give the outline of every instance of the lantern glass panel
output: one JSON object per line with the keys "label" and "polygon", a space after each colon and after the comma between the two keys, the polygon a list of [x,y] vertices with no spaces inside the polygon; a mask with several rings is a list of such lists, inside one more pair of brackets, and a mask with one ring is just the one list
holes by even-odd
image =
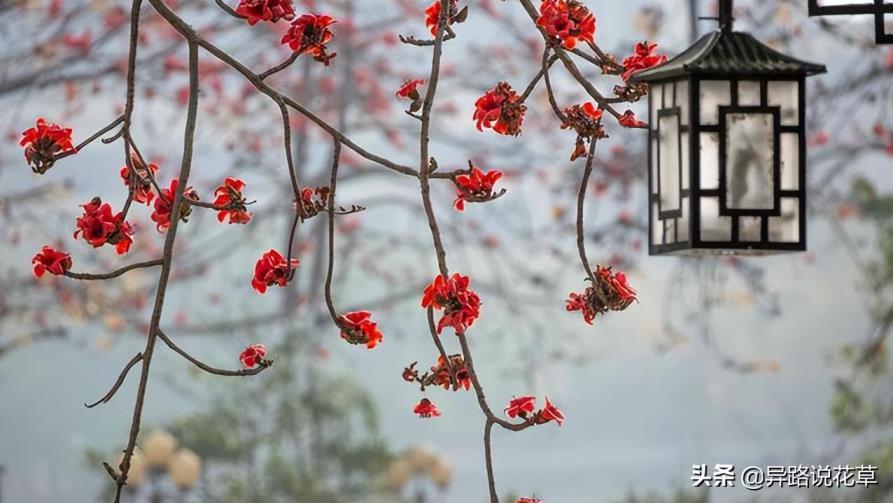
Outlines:
{"label": "lantern glass panel", "polygon": [[718,106],[727,106],[731,104],[731,89],[729,81],[704,80],[700,82],[699,104],[700,108],[700,121],[701,125],[714,125],[718,124],[719,118]]}
{"label": "lantern glass panel", "polygon": [[651,149],[652,153],[651,158],[651,176],[652,184],[651,190],[653,194],[658,194],[658,185],[657,168],[659,160],[658,141],[656,137],[651,140]]}
{"label": "lantern glass panel", "polygon": [[759,81],[738,81],[738,106],[761,106],[761,85]]}
{"label": "lantern glass panel", "polygon": [[681,132],[681,158],[682,166],[681,164],[682,190],[688,190],[690,185],[689,181],[690,173],[690,153],[689,132]]}
{"label": "lantern glass panel", "polygon": [[796,133],[783,133],[781,136],[781,190],[799,190],[799,166],[800,162],[799,141],[799,135]]}
{"label": "lantern glass panel", "polygon": [[795,81],[770,81],[767,88],[768,96],[768,104],[771,106],[779,106],[781,110],[781,125],[797,125],[799,117],[799,84]]}
{"label": "lantern glass panel", "polygon": [[770,217],[768,230],[769,240],[773,242],[799,242],[800,215],[798,198],[781,198],[781,215],[777,217]]}
{"label": "lantern glass panel", "polygon": [[675,99],[675,106],[680,109],[680,122],[681,126],[690,126],[689,117],[689,81],[685,80],[676,82]]}
{"label": "lantern glass panel", "polygon": [[700,200],[700,238],[704,241],[731,241],[731,217],[720,216],[719,211],[719,198],[713,197],[702,197]]}
{"label": "lantern glass panel", "polygon": [[818,5],[821,7],[832,6],[855,5],[870,5],[874,4],[874,0],[817,0]]}
{"label": "lantern glass panel", "polygon": [[662,234],[663,236],[663,222],[659,218],[658,203],[653,203],[651,206],[651,241],[655,244],[663,244]]}
{"label": "lantern glass panel", "polygon": [[661,207],[661,211],[674,211],[679,209],[680,197],[680,136],[678,118],[677,114],[664,115],[659,118],[660,143],[659,148],[660,155],[659,168],[659,184]]}
{"label": "lantern glass panel", "polygon": [[689,202],[689,198],[682,198],[681,215],[677,222],[678,241],[688,241],[689,237],[689,210],[688,206]]}
{"label": "lantern glass panel", "polygon": [[774,132],[773,115],[766,113],[727,113],[726,118],[725,142],[726,152],[725,176],[726,180],[726,207],[736,209],[772,209],[774,205]]}
{"label": "lantern glass panel", "polygon": [[762,221],[760,217],[739,217],[739,240],[744,241],[761,241]]}
{"label": "lantern glass panel", "polygon": [[650,84],[649,94],[651,110],[651,120],[652,124],[658,119],[658,111],[664,107],[663,102],[663,85],[659,84]]}
{"label": "lantern glass panel", "polygon": [[719,189],[719,135],[716,133],[700,133],[700,189]]}

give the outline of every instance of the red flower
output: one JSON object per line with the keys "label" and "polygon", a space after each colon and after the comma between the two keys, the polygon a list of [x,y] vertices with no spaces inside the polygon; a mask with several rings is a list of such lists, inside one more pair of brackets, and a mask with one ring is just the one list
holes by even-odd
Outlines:
{"label": "red flower", "polygon": [[564,419],[563,413],[550,402],[548,397],[545,398],[546,403],[545,407],[537,413],[537,424],[544,424],[550,421],[555,421],[560,427],[563,423]]}
{"label": "red flower", "polygon": [[421,79],[406,80],[394,95],[399,98],[415,100],[419,99],[420,96],[417,88],[425,83],[425,80]]}
{"label": "red flower", "polygon": [[647,69],[667,62],[667,56],[656,54],[657,44],[645,41],[636,44],[634,53],[624,59],[622,63],[624,70],[622,77],[624,81],[628,80],[636,71]]}
{"label": "red flower", "polygon": [[246,200],[241,192],[244,188],[245,184],[242,180],[228,177],[224,180],[224,184],[218,187],[215,192],[216,197],[213,203],[217,208],[226,208],[217,211],[217,218],[220,223],[226,220],[231,224],[246,224],[251,221],[252,215],[247,211],[246,204]]}
{"label": "red flower", "polygon": [[[131,155],[131,164],[135,173],[135,183],[133,191],[133,200],[138,203],[150,204],[155,196],[150,178],[150,174],[153,176],[159,170],[157,163],[150,163],[147,168],[141,163],[136,155]],[[130,188],[131,184],[131,178],[130,169],[125,164],[119,172],[125,186]]]}
{"label": "red flower", "polygon": [[581,311],[585,322],[591,325],[598,314],[603,314],[610,310],[617,311],[625,310],[632,302],[637,301],[636,292],[628,285],[627,278],[623,272],[612,273],[610,267],[597,266],[594,276],[596,284],[590,286],[581,294],[571,292],[566,305],[567,311]]}
{"label": "red flower", "polygon": [[[449,356],[450,366],[454,372],[458,387],[464,388],[466,391],[470,389],[472,385],[470,373],[462,355],[457,354]],[[437,364],[431,367],[431,371],[434,376],[433,384],[443,386],[444,389],[448,389],[452,383],[449,369],[443,356],[438,356]]]}
{"label": "red flower", "polygon": [[439,410],[428,398],[424,398],[414,407],[413,412],[419,415],[420,418],[426,418],[437,417],[441,415]]}
{"label": "red flower", "polygon": [[542,500],[535,498],[526,498],[522,497],[517,499],[515,503],[542,503]]}
{"label": "red flower", "polygon": [[262,294],[266,292],[267,287],[275,285],[284,287],[292,277],[294,269],[298,267],[301,262],[297,259],[291,259],[290,268],[283,256],[278,251],[271,249],[262,256],[256,263],[252,286],[257,292]]}
{"label": "red flower", "polygon": [[367,311],[357,311],[347,313],[338,317],[338,323],[341,329],[341,337],[351,344],[366,344],[368,349],[373,349],[382,341],[383,336],[377,328],[377,324],[371,320],[371,313]]}
{"label": "red flower", "polygon": [[113,214],[110,205],[103,202],[97,197],[82,206],[85,215],[78,218],[76,223],[77,229],[73,235],[76,240],[80,234],[82,238],[94,247],[100,247],[107,243],[116,245],[116,251],[119,255],[127,253],[132,243],[131,237],[133,232],[129,223],[125,221],[123,213]]}
{"label": "red flower", "polygon": [[[177,177],[171,180],[170,187],[166,189],[162,189],[154,204],[154,210],[150,217],[156,224],[157,229],[160,233],[166,231],[171,225],[170,218],[173,208],[173,204],[177,188],[179,183]],[[179,216],[183,222],[187,222],[188,218],[191,213],[191,208],[186,202],[182,202],[180,207]],[[183,197],[189,199],[197,201],[199,199],[197,194],[191,187],[187,187],[184,192]]]}
{"label": "red flower", "polygon": [[491,128],[496,132],[500,134],[516,136],[521,132],[521,127],[527,107],[518,101],[519,97],[507,82],[499,82],[496,87],[488,91],[475,102],[475,111],[472,119],[477,121],[476,128],[481,131],[485,128]]}
{"label": "red flower", "polygon": [[235,12],[240,16],[244,17],[251,26],[260,21],[276,22],[283,18],[289,20],[293,19],[295,14],[292,2],[292,0],[240,0]]}
{"label": "red flower", "polygon": [[475,166],[471,165],[471,173],[458,175],[455,179],[457,187],[457,196],[453,206],[459,211],[464,211],[464,205],[466,201],[471,202],[483,202],[491,200],[498,196],[493,193],[493,186],[503,175],[502,171],[495,170],[491,170],[485,173]]}
{"label": "red flower", "polygon": [[626,110],[618,121],[621,126],[629,128],[644,128],[648,124],[638,119],[635,114],[630,110]]}
{"label": "red flower", "polygon": [[39,278],[43,276],[46,271],[54,275],[62,275],[72,267],[72,260],[69,254],[57,250],[49,246],[43,246],[40,252],[33,257],[32,262],[34,275]]}
{"label": "red flower", "polygon": [[596,20],[593,14],[581,3],[575,0],[544,0],[540,7],[540,15],[536,21],[537,25],[541,26],[554,41],[562,43],[566,49],[573,49],[579,39],[593,44],[596,27]]}
{"label": "red flower", "polygon": [[293,21],[290,27],[281,40],[281,44],[286,44],[294,51],[300,53],[307,53],[313,55],[314,59],[328,65],[331,59],[335,57],[337,53],[327,54],[326,44],[335,36],[327,27],[337,22],[333,17],[326,15],[305,14]]}
{"label": "red flower", "polygon": [[241,353],[239,358],[241,363],[245,368],[250,369],[258,365],[266,365],[264,358],[266,354],[266,347],[262,344],[253,344],[246,347]]}
{"label": "red flower", "polygon": [[523,419],[527,419],[528,415],[534,412],[536,399],[532,396],[520,396],[512,399],[507,408],[503,409],[506,415],[511,418],[520,417]]}
{"label": "red flower", "polygon": [[593,138],[601,138],[605,136],[601,121],[604,112],[591,102],[587,102],[580,105],[575,105],[568,107],[563,111],[564,117],[561,126],[562,129],[573,129],[578,135],[575,146],[575,149],[572,154],[570,160],[573,161],[580,157],[585,156],[587,152],[586,145]]}
{"label": "red flower", "polygon": [[[438,29],[438,22],[441,10],[441,0],[435,0],[425,9],[426,21],[425,19],[426,25],[432,37],[436,37]],[[449,25],[455,22],[461,22],[465,19],[463,15],[461,20],[456,19],[457,13],[456,11],[458,6],[456,0],[450,0],[450,11],[448,15],[447,24]]]}
{"label": "red flower", "polygon": [[25,158],[35,173],[43,174],[52,167],[58,155],[70,152],[77,152],[72,140],[72,129],[62,127],[56,124],[46,122],[44,118],[37,118],[36,127],[24,131],[19,144],[25,148],[24,153]]}
{"label": "red flower", "polygon": [[474,291],[468,288],[470,282],[468,277],[455,273],[448,279],[442,275],[438,275],[432,283],[425,288],[421,304],[423,308],[443,309],[444,313],[437,326],[437,332],[441,333],[444,327],[452,326],[457,334],[464,333],[474,322],[480,314],[480,298]]}
{"label": "red flower", "polygon": [[301,194],[302,205],[304,210],[304,218],[310,218],[327,209],[330,189],[326,186],[312,188],[308,187],[303,188]]}

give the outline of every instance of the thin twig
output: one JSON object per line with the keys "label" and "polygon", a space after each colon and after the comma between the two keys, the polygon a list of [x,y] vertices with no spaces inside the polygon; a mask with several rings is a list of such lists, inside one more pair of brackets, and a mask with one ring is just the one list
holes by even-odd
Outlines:
{"label": "thin twig", "polygon": [[191,355],[179,346],[162,331],[158,329],[157,335],[168,347],[194,365],[204,371],[208,373],[220,376],[233,377],[237,377],[257,375],[270,366],[268,365],[259,365],[249,369],[230,370],[217,368],[203,362]]}
{"label": "thin twig", "polygon": [[79,280],[105,280],[118,277],[132,270],[143,268],[153,267],[162,265],[163,259],[156,259],[154,260],[131,264],[128,265],[107,273],[80,273],[68,271],[64,272],[64,276]]}
{"label": "thin twig", "polygon": [[105,395],[95,402],[91,404],[84,403],[85,407],[92,408],[102,403],[106,403],[111,400],[111,399],[123,383],[131,368],[141,361],[143,357],[142,353],[137,353],[127,364],[120,373],[116,381],[111,388]]}

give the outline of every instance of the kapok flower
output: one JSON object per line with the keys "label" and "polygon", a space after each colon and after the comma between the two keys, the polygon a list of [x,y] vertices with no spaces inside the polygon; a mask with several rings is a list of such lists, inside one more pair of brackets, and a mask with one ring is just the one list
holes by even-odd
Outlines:
{"label": "kapok flower", "polygon": [[259,294],[264,294],[268,287],[275,285],[283,287],[290,281],[293,275],[293,271],[299,266],[300,262],[298,259],[291,259],[291,265],[287,264],[285,258],[277,251],[272,249],[267,252],[257,261],[252,282],[252,286]]}
{"label": "kapok flower", "polygon": [[382,341],[383,337],[382,333],[377,329],[377,324],[371,320],[371,313],[367,311],[356,311],[347,313],[338,317],[338,324],[341,329],[341,338],[351,344],[365,344],[368,349],[373,349]]}
{"label": "kapok flower", "polygon": [[472,384],[471,377],[469,370],[462,355],[456,354],[449,357],[449,367],[443,357],[438,355],[437,364],[431,367],[431,372],[433,376],[432,384],[441,386],[445,389],[449,389],[452,383],[450,369],[452,368],[458,388],[463,388],[467,391],[471,388]]}
{"label": "kapok flower", "polygon": [[[441,0],[435,0],[426,8],[425,12],[426,20],[425,18],[426,25],[432,37],[436,37],[438,29],[438,22],[441,11]],[[448,26],[455,22],[460,22],[464,21],[464,14],[461,16],[457,13],[458,4],[457,0],[450,0],[450,10],[447,16],[447,24]],[[456,17],[462,17],[459,19]]]}
{"label": "kapok flower", "polygon": [[116,251],[119,255],[127,253],[132,243],[132,226],[124,220],[124,216],[122,212],[113,215],[111,207],[108,203],[103,203],[99,197],[95,197],[89,202],[81,206],[84,210],[84,215],[78,218],[76,224],[77,229],[74,234],[74,238],[78,240],[79,234],[86,241],[94,247],[100,247],[107,243],[116,246]]}
{"label": "kapok flower", "polygon": [[52,167],[58,155],[77,151],[72,139],[72,129],[63,127],[53,123],[48,123],[42,118],[37,118],[36,126],[23,132],[20,144],[24,149],[24,156],[34,172],[39,174],[43,174]]}
{"label": "kapok flower", "polygon": [[522,497],[517,499],[515,503],[542,503],[542,500],[535,498],[528,498]]}
{"label": "kapok flower", "polygon": [[587,102],[580,105],[574,105],[565,109],[563,113],[564,117],[561,127],[563,129],[572,129],[577,132],[578,136],[576,142],[574,151],[571,156],[570,160],[573,161],[586,155],[586,150],[585,145],[590,142],[592,138],[602,138],[606,136],[603,128],[601,125],[601,120],[603,116],[603,111],[597,107],[591,102]]}
{"label": "kapok flower", "polygon": [[[133,189],[133,200],[138,203],[150,204],[155,196],[152,184],[150,180],[150,175],[154,176],[160,167],[155,163],[149,163],[148,167],[144,166],[135,154],[131,156],[131,165],[135,173]],[[120,175],[125,186],[130,188],[131,184],[131,174],[130,169],[125,164],[120,171]]]}
{"label": "kapok flower", "polygon": [[253,368],[258,365],[266,365],[267,363],[264,358],[267,350],[264,344],[253,344],[246,347],[241,353],[239,359],[244,368],[249,369]]}
{"label": "kapok flower", "polygon": [[304,218],[310,218],[324,211],[328,208],[328,202],[330,191],[328,185],[314,188],[308,187],[303,188],[301,192],[301,198],[304,211]]}
{"label": "kapok flower", "polygon": [[253,25],[260,21],[276,22],[282,19],[290,20],[294,18],[295,12],[293,6],[292,0],[241,0],[235,10],[236,14],[245,18],[250,25]]}
{"label": "kapok flower", "polygon": [[596,20],[594,15],[581,3],[575,0],[544,0],[540,7],[540,15],[536,21],[556,43],[562,43],[566,49],[574,49],[578,40],[593,43],[596,29]]}
{"label": "kapok flower", "polygon": [[405,99],[416,100],[420,98],[420,95],[417,88],[425,83],[425,80],[421,79],[411,79],[404,82],[395,94],[396,97]]}
{"label": "kapok flower", "polygon": [[470,164],[470,173],[457,175],[455,181],[457,188],[457,196],[454,202],[454,207],[459,211],[464,211],[465,202],[486,202],[500,196],[504,190],[496,195],[493,191],[494,184],[504,175],[500,170],[490,170],[485,173],[475,166]]}
{"label": "kapok flower", "polygon": [[521,127],[527,107],[517,100],[520,98],[507,82],[499,82],[496,87],[488,91],[475,102],[475,111],[472,119],[477,121],[476,126],[480,132],[485,128],[491,128],[497,133],[506,135],[517,136],[521,131]]}
{"label": "kapok flower", "polygon": [[55,275],[62,275],[72,267],[72,260],[69,254],[57,250],[50,246],[45,245],[32,259],[34,277],[41,278],[45,272]]}
{"label": "kapok flower", "polygon": [[469,286],[470,281],[468,277],[455,273],[449,278],[439,274],[432,283],[425,288],[421,303],[422,308],[444,309],[443,317],[438,321],[437,330],[438,334],[447,326],[452,326],[457,334],[462,334],[471,326],[480,314],[480,298]]}
{"label": "kapok flower", "polygon": [[[173,205],[179,182],[177,177],[170,181],[170,187],[166,189],[162,189],[154,204],[154,210],[150,217],[156,224],[157,229],[160,233],[166,231],[171,225],[170,217],[173,209]],[[179,210],[179,217],[181,221],[187,222],[192,210],[188,202],[182,201]],[[183,198],[198,201],[199,197],[192,187],[186,187],[183,194]]]}
{"label": "kapok flower", "polygon": [[582,294],[572,292],[569,296],[566,306],[567,311],[581,311],[585,322],[591,325],[598,314],[604,314],[610,310],[617,311],[625,310],[632,302],[637,301],[636,292],[629,286],[626,275],[622,272],[612,273],[611,267],[603,267],[599,265],[596,269],[594,276],[596,284],[588,286]]}
{"label": "kapok flower", "polygon": [[245,188],[245,184],[242,180],[230,177],[226,177],[222,185],[217,188],[215,192],[216,197],[213,203],[217,208],[224,208],[217,211],[217,218],[220,223],[226,220],[231,224],[246,224],[251,221],[252,216],[247,210],[246,201],[241,191]]}
{"label": "kapok flower", "polygon": [[624,70],[622,77],[624,81],[628,80],[635,72],[646,69],[665,63],[668,59],[666,55],[658,54],[656,52],[658,45],[654,43],[645,42],[636,43],[635,49],[633,54],[625,58],[622,63]]}
{"label": "kapok flower", "polygon": [[618,120],[619,124],[624,127],[629,128],[643,128],[647,126],[647,123],[638,119],[635,114],[635,113],[630,110],[626,110]]}
{"label": "kapok flower", "polygon": [[527,419],[529,415],[534,412],[536,405],[535,406],[536,399],[532,396],[520,396],[512,399],[504,410],[506,415],[511,418],[519,417],[523,419]]}
{"label": "kapok flower", "polygon": [[550,402],[549,398],[545,397],[546,404],[544,408],[537,412],[536,416],[536,424],[544,424],[551,421],[555,422],[560,426],[562,425],[565,418],[562,412]]}
{"label": "kapok flower", "polygon": [[413,412],[419,415],[420,418],[428,418],[437,417],[441,415],[439,410],[434,403],[427,398],[422,398],[418,404],[414,407]]}
{"label": "kapok flower", "polygon": [[328,27],[337,22],[333,17],[326,15],[305,14],[293,21],[290,27],[281,40],[281,44],[287,44],[294,52],[311,54],[314,59],[327,65],[335,57],[337,53],[326,54],[326,45],[334,36]]}

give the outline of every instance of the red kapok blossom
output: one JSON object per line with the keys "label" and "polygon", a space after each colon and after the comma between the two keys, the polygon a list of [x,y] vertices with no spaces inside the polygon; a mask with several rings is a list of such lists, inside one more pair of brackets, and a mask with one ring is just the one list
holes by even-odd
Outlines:
{"label": "red kapok blossom", "polygon": [[419,415],[420,418],[428,418],[437,417],[441,415],[439,410],[434,403],[427,398],[422,398],[418,404],[414,407],[413,412]]}
{"label": "red kapok blossom", "polygon": [[284,287],[292,277],[294,269],[298,267],[301,262],[297,259],[291,259],[290,268],[283,256],[278,251],[271,249],[262,256],[256,263],[252,286],[258,293],[262,294],[266,292],[267,287],[275,285]]}
{"label": "red kapok blossom", "polygon": [[520,396],[512,399],[509,404],[504,410],[506,415],[511,418],[520,417],[523,419],[527,419],[528,415],[534,413],[536,399],[532,396]]}
{"label": "red kapok blossom", "polygon": [[575,146],[575,149],[572,154],[570,160],[573,161],[586,155],[586,145],[593,138],[601,138],[605,136],[604,130],[601,124],[601,120],[604,112],[591,102],[587,102],[580,105],[575,105],[566,108],[563,112],[564,117],[561,127],[563,129],[573,129],[578,135]]}
{"label": "red kapok blossom", "polygon": [[579,39],[593,44],[596,27],[596,20],[594,15],[581,3],[575,0],[544,0],[540,7],[540,15],[536,21],[537,25],[541,26],[554,41],[562,43],[566,49],[573,49]]}
{"label": "red kapok blossom", "polygon": [[647,126],[647,123],[638,119],[635,114],[635,113],[630,110],[626,110],[618,120],[619,124],[624,127],[629,128],[643,128]]}
{"label": "red kapok blossom", "polygon": [[367,311],[357,311],[347,313],[338,317],[338,323],[341,329],[341,337],[351,344],[366,344],[368,349],[373,349],[382,341],[383,336],[377,328],[377,324],[371,320],[371,313]]}
{"label": "red kapok blossom", "polygon": [[327,15],[305,14],[293,21],[290,27],[281,40],[281,44],[286,44],[294,51],[300,53],[307,53],[313,56],[315,60],[322,62],[327,66],[336,53],[326,54],[326,45],[335,35],[327,28],[338,21]]}
{"label": "red kapok blossom", "polygon": [[330,191],[328,185],[314,188],[308,187],[303,188],[301,192],[301,199],[304,212],[303,218],[310,218],[324,211],[328,208],[328,202]]}
{"label": "red kapok blossom", "polygon": [[[131,164],[135,173],[135,180],[133,192],[133,200],[138,203],[150,204],[155,196],[150,178],[150,174],[153,176],[159,170],[157,163],[149,163],[148,168],[141,163],[136,155],[131,155]],[[131,174],[130,169],[125,164],[120,171],[120,175],[125,186],[130,188],[131,184]]]}
{"label": "red kapok blossom", "polygon": [[245,183],[239,179],[227,177],[222,185],[217,188],[215,192],[216,197],[213,203],[216,207],[225,209],[219,209],[217,213],[217,218],[220,223],[226,220],[231,224],[246,224],[251,221],[252,215],[247,211],[246,204],[246,200],[241,192],[245,188]]}
{"label": "red kapok blossom", "polygon": [[244,17],[251,26],[260,21],[276,22],[283,18],[289,20],[293,19],[295,14],[293,6],[292,0],[240,0],[235,12],[240,16]]}
{"label": "red kapok blossom", "polygon": [[528,498],[522,497],[517,499],[515,503],[542,503],[542,500],[535,498]]}
{"label": "red kapok blossom", "polygon": [[48,123],[42,118],[37,118],[36,127],[23,131],[20,145],[25,148],[24,153],[25,158],[35,173],[43,174],[52,167],[58,155],[70,152],[77,152],[72,140],[72,129],[63,127],[53,123]]}
{"label": "red kapok blossom", "polygon": [[[435,0],[426,8],[425,12],[426,20],[425,18],[426,25],[432,37],[436,37],[438,28],[438,21],[441,11],[441,0]],[[450,11],[447,17],[447,25],[451,24],[454,22],[461,22],[465,19],[463,15],[461,19],[456,19],[458,3],[457,0],[450,0]]]}
{"label": "red kapok blossom", "polygon": [[441,333],[444,327],[452,326],[457,334],[462,334],[471,326],[480,314],[480,297],[469,287],[470,279],[455,272],[449,279],[442,275],[438,275],[432,283],[425,288],[421,304],[425,308],[431,307],[445,311],[437,326],[437,332]]}
{"label": "red kapok blossom", "polygon": [[556,422],[560,427],[562,425],[565,418],[562,412],[551,403],[548,397],[545,398],[546,403],[545,407],[537,413],[537,424],[543,424],[552,421]]}
{"label": "red kapok blossom", "polygon": [[266,352],[266,347],[262,344],[253,344],[246,347],[241,353],[239,358],[242,365],[247,369],[251,369],[258,365],[264,365]]}
{"label": "red kapok blossom", "polygon": [[72,267],[72,260],[69,254],[57,250],[49,246],[44,245],[40,252],[35,255],[32,260],[34,276],[39,278],[43,276],[46,271],[54,275],[62,275]]}
{"label": "red kapok blossom", "polygon": [[94,247],[100,247],[107,243],[116,246],[116,251],[119,255],[127,253],[132,243],[131,237],[133,232],[129,223],[125,221],[123,213],[113,214],[111,207],[108,203],[104,203],[97,197],[82,206],[84,210],[84,216],[78,218],[76,223],[77,229],[73,235],[76,240],[81,234],[82,238]]}
{"label": "red kapok blossom", "polygon": [[[170,187],[166,189],[162,189],[154,204],[154,210],[150,217],[154,221],[159,232],[164,232],[170,227],[171,223],[170,218],[172,211],[177,188],[179,183],[178,178],[173,178],[170,183]],[[186,223],[191,212],[191,208],[188,203],[182,202],[180,206],[179,219]],[[197,194],[191,187],[186,187],[183,194],[184,198],[196,201],[200,199]]]}
{"label": "red kapok blossom", "polygon": [[657,44],[645,41],[636,44],[634,53],[623,60],[622,64],[625,69],[622,75],[623,80],[628,80],[635,72],[646,69],[665,63],[667,60],[667,55],[656,54]]}
{"label": "red kapok blossom", "polygon": [[635,291],[629,286],[626,275],[622,272],[612,273],[611,267],[603,267],[599,265],[593,275],[597,284],[591,285],[581,294],[571,292],[566,305],[567,311],[581,311],[585,322],[591,325],[597,315],[605,313],[610,310],[617,311],[624,310],[637,300]]}
{"label": "red kapok blossom", "polygon": [[493,192],[493,186],[504,174],[498,170],[492,170],[485,172],[481,171],[478,167],[471,165],[471,173],[457,175],[455,179],[457,187],[457,196],[453,206],[459,211],[464,211],[465,202],[483,202],[491,200],[499,196]]}
{"label": "red kapok blossom", "polygon": [[462,355],[457,354],[449,356],[449,368],[443,356],[438,356],[437,364],[431,367],[431,371],[434,376],[433,384],[443,386],[444,389],[448,389],[452,383],[450,372],[450,368],[452,368],[456,379],[457,387],[463,388],[467,391],[471,388],[472,384],[470,373]]}
{"label": "red kapok blossom", "polygon": [[499,82],[496,87],[488,91],[475,102],[475,111],[472,119],[477,121],[476,126],[480,132],[485,128],[491,128],[497,133],[506,135],[517,136],[521,131],[521,127],[526,110],[526,106],[519,102],[519,96],[507,82]]}
{"label": "red kapok blossom", "polygon": [[424,85],[425,80],[421,79],[412,79],[404,82],[394,95],[399,98],[415,100],[419,99],[420,95],[417,89],[419,85]]}

